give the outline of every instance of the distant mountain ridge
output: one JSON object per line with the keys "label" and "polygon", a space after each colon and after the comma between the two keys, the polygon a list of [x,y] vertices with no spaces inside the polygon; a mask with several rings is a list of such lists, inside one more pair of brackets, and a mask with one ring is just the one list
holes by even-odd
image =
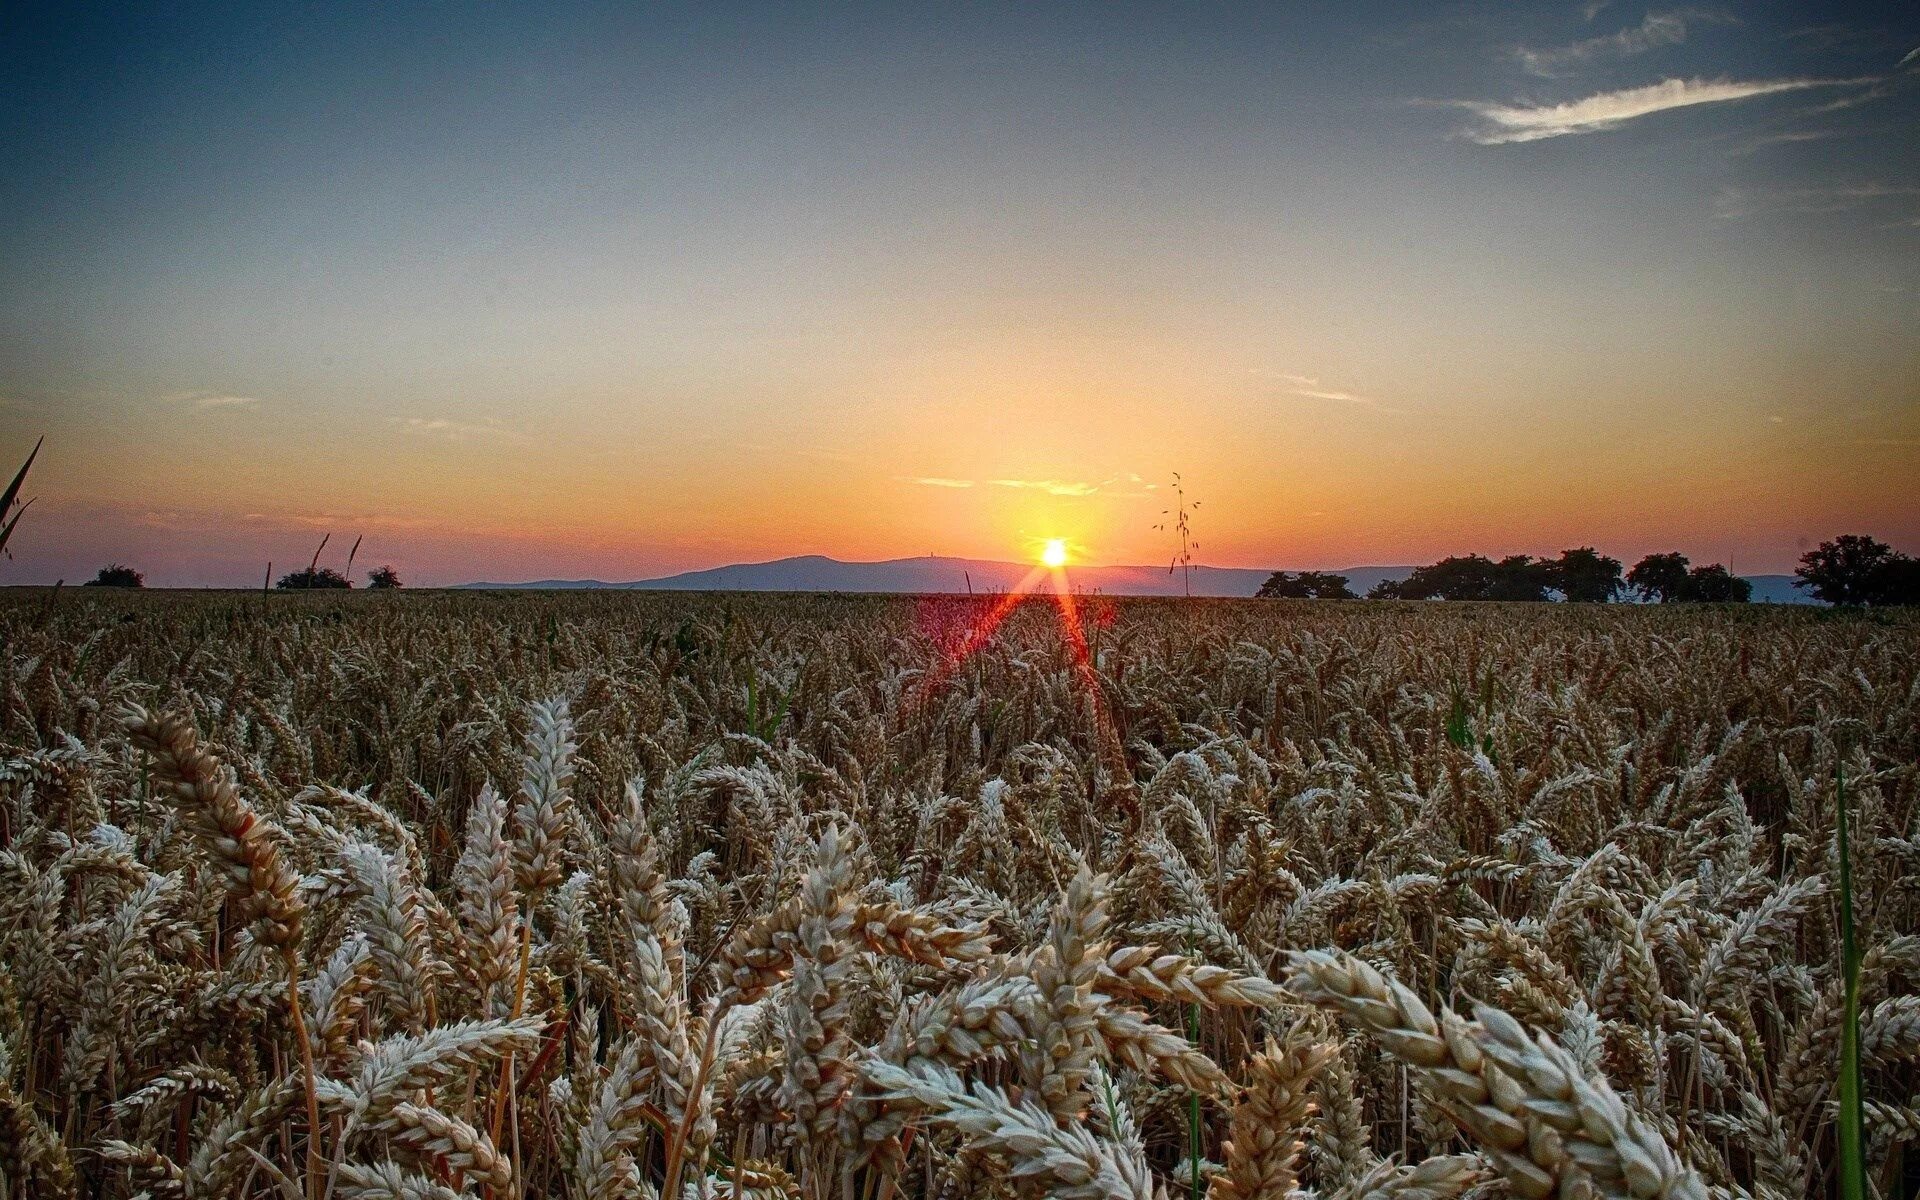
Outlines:
{"label": "distant mountain ridge", "polygon": [[[477,583],[460,586],[478,588],[610,589],[731,591],[828,591],[935,594],[981,594],[1011,590],[1036,569],[1031,564],[939,556],[927,556],[871,562],[851,562],[820,555],[804,555],[757,563],[737,564],[636,581],[546,580],[523,583]],[[1066,568],[1076,591],[1121,595],[1182,595],[1186,592],[1180,572],[1169,573],[1164,566],[1078,566]],[[1270,575],[1270,570],[1193,566],[1191,574],[1193,595],[1247,598]],[[1363,591],[1382,578],[1404,578],[1412,567],[1361,567],[1351,572],[1351,586]]]}
{"label": "distant mountain ridge", "polygon": [[[819,555],[803,555],[758,563],[736,564],[628,582],[552,579],[518,583],[480,582],[457,586],[474,589],[615,589],[705,591],[820,591],[925,594],[1011,591],[1035,569],[1030,564],[936,556],[853,563]],[[1187,592],[1181,572],[1155,566],[1073,566],[1066,570],[1076,592],[1131,596],[1178,596]],[[1191,570],[1192,595],[1212,597],[1251,597],[1272,570],[1195,566]],[[1746,576],[1753,585],[1755,602],[1808,603],[1787,575]],[[1365,565],[1335,571],[1348,577],[1350,588],[1361,595],[1381,581],[1406,579],[1413,566]]]}

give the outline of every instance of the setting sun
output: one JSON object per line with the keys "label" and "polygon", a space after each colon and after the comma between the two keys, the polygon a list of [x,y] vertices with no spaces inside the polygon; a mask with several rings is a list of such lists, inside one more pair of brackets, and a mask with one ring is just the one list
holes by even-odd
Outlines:
{"label": "setting sun", "polygon": [[1044,544],[1041,555],[1041,560],[1044,565],[1051,568],[1060,568],[1066,564],[1068,556],[1067,546],[1063,539],[1054,538],[1047,540]]}

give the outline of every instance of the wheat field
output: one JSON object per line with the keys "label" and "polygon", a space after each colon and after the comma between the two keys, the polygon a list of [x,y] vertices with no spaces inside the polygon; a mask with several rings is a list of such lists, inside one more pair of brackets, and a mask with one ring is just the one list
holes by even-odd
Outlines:
{"label": "wheat field", "polygon": [[1835,1187],[1842,984],[1836,813],[1848,805],[1869,1178],[1880,1196],[1915,1193],[1920,1094],[1920,619],[1776,609],[1133,601],[1017,604],[989,631],[997,600],[616,594],[88,595],[12,592],[0,611],[0,1196],[202,1197],[1192,1197],[1220,1200],[1822,1196]]}

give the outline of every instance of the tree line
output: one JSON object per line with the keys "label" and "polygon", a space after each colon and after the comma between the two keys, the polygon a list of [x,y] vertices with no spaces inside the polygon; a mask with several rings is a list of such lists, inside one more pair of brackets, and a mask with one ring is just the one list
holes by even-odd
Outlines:
{"label": "tree line", "polygon": [[[329,567],[310,567],[281,576],[275,585],[278,590],[350,589],[353,585],[350,579],[341,572]],[[116,562],[101,568],[94,579],[81,585],[87,587],[128,588],[137,589],[144,588],[144,573]],[[367,585],[370,590],[389,590],[402,588],[403,583],[396,569],[389,564],[369,571]]]}
{"label": "tree line", "polygon": [[[345,572],[319,566],[319,559],[330,539],[331,533],[324,535],[308,568],[283,575],[274,586],[281,590],[350,589],[352,566],[363,538],[357,538],[349,552]],[[18,499],[21,488],[44,442],[41,437],[4,490],[0,490],[0,556],[11,557],[7,544],[24,511],[33,501]],[[116,562],[100,568],[95,577],[81,586],[88,587],[134,589],[144,589],[144,574],[135,568]],[[372,590],[393,590],[404,586],[397,571],[392,565],[384,565],[369,572],[367,587]],[[269,562],[266,573],[270,579],[272,566]]]}
{"label": "tree line", "polygon": [[[1753,586],[1718,563],[1696,566],[1681,552],[1649,553],[1631,568],[1589,546],[1564,550],[1557,558],[1514,555],[1495,560],[1476,554],[1449,557],[1415,569],[1405,580],[1383,580],[1367,592],[1367,599],[1549,601],[1600,603],[1630,599],[1648,603],[1744,603],[1751,600]],[[1837,606],[1920,605],[1920,561],[1865,535],[1843,535],[1801,555],[1795,584],[1816,599]],[[1356,599],[1347,577],[1336,573],[1275,571],[1256,591],[1259,598]]]}

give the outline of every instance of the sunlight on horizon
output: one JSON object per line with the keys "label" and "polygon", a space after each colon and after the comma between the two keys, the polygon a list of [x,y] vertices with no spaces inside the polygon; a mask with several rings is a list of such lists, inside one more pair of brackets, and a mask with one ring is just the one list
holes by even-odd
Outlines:
{"label": "sunlight on horizon", "polygon": [[975,10],[563,3],[449,26],[430,10],[181,5],[120,22],[31,5],[0,36],[0,139],[11,151],[0,192],[0,473],[46,436],[0,584],[49,584],[128,562],[160,586],[254,586],[267,560],[306,563],[323,533],[396,565],[414,586],[560,578],[629,581],[800,556],[874,563],[923,554],[1038,566],[1046,539],[1061,539],[1070,572],[1167,562],[1177,548],[1156,520],[1177,472],[1204,507],[1192,530],[1209,568],[1339,570],[1596,545],[1617,557],[1671,551],[1773,574],[1844,529],[1920,548],[1910,481],[1920,467],[1920,24],[1877,17],[1804,38],[1798,13],[1756,9],[1740,22],[1670,13],[1653,41],[1623,7],[1501,6],[1477,15],[1343,6]]}

